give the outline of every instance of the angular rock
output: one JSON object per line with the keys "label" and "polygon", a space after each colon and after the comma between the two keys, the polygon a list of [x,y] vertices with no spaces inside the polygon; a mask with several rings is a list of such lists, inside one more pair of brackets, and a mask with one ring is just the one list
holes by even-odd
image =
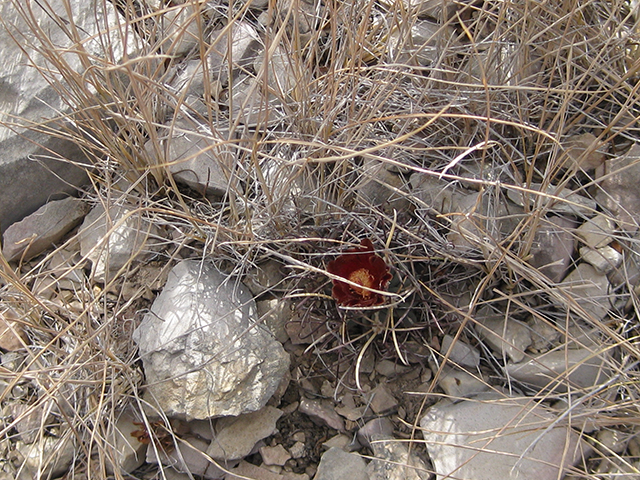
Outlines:
{"label": "angular rock", "polygon": [[442,340],[440,352],[442,356],[449,354],[449,360],[459,366],[474,368],[478,367],[480,362],[480,354],[476,349],[459,340],[454,343],[454,338],[450,335],[445,335]]}
{"label": "angular rock", "polygon": [[280,444],[273,447],[264,446],[259,449],[260,454],[265,465],[273,465],[284,466],[285,464],[291,457],[290,453]]}
{"label": "angular rock", "polygon": [[490,480],[516,478],[520,480],[554,480],[562,477],[561,472],[582,460],[586,444],[581,442],[577,434],[566,427],[557,427],[544,431],[554,421],[555,416],[526,398],[508,398],[495,393],[484,393],[474,399],[454,404],[447,401],[442,401],[433,406],[420,421],[427,449],[434,464],[437,479],[456,478],[479,480]]}
{"label": "angular rock", "polygon": [[299,411],[307,415],[316,423],[329,426],[329,427],[339,431],[345,431],[344,422],[332,406],[328,403],[315,400],[312,400],[302,397],[299,406]]}
{"label": "angular rock", "polygon": [[530,209],[545,208],[549,211],[561,214],[569,214],[587,217],[593,216],[596,212],[597,205],[595,200],[579,194],[567,188],[560,189],[554,185],[547,185],[546,187],[537,183],[533,183],[526,187],[526,191],[511,189],[507,189],[507,195],[510,200],[520,206],[526,206]]}
{"label": "angular rock", "polygon": [[569,160],[569,166],[577,170],[590,171],[594,170],[604,163],[606,150],[606,143],[598,140],[592,133],[587,132],[582,134],[570,136],[561,143],[566,152]]}
{"label": "angular rock", "polygon": [[18,322],[19,316],[10,308],[0,312],[0,348],[10,352],[20,350],[24,348],[24,346],[29,344],[28,336],[24,328],[23,323]]}
{"label": "angular rock", "polygon": [[584,247],[580,249],[580,255],[583,260],[591,265],[599,272],[606,275],[618,268],[623,260],[623,254],[619,252],[614,248],[608,245],[603,247],[595,249]]}
{"label": "angular rock", "polygon": [[189,437],[185,438],[181,438],[169,452],[164,451],[160,448],[155,448],[151,444],[147,450],[146,459],[147,463],[155,463],[170,466],[178,472],[197,475],[204,475],[211,463],[205,454],[209,444],[203,440],[196,438]]}
{"label": "angular rock", "polygon": [[[586,263],[580,263],[563,281],[560,286],[575,303],[579,307],[585,311],[588,316],[596,320],[601,320],[607,313],[611,307],[612,298],[608,291],[609,287],[609,282],[605,274],[598,271],[592,266]],[[576,311],[574,304],[571,302],[562,303],[567,308],[571,308]]]}
{"label": "angular rock", "polygon": [[583,388],[588,389],[605,382],[610,378],[611,370],[608,364],[609,359],[606,352],[598,353],[585,348],[575,349],[570,348],[566,349],[561,348],[539,355],[528,357],[524,362],[516,364],[507,364],[505,369],[510,377],[521,382],[534,387],[563,393],[568,391],[569,384],[572,391]]}
{"label": "angular rock", "polygon": [[[252,65],[258,56],[260,51],[263,47],[260,37],[256,30],[250,23],[239,21],[221,29],[217,30],[212,33],[212,48],[208,58],[209,66],[209,75],[211,80],[219,81],[223,84],[229,83],[229,63],[233,74]],[[231,49],[229,49],[229,35],[231,35]]]}
{"label": "angular rock", "polygon": [[166,285],[133,335],[134,341],[138,344],[148,384],[147,393],[168,416],[179,416],[188,419],[203,419],[215,416],[239,415],[261,409],[276,390],[289,366],[289,358],[281,344],[276,341],[264,326],[257,324],[255,302],[240,284],[218,272],[211,263],[185,259],[170,271]]}
{"label": "angular rock", "polygon": [[113,474],[116,472],[128,474],[132,472],[143,464],[145,460],[148,445],[143,443],[139,442],[137,437],[131,435],[132,432],[140,430],[140,426],[133,423],[137,419],[131,414],[126,412],[119,416],[115,424],[110,431],[109,440],[105,445],[108,452],[106,465],[108,474]]}
{"label": "angular rock", "polygon": [[267,406],[258,411],[241,415],[237,417],[232,417],[219,419],[216,426],[217,433],[207,449],[207,453],[211,458],[228,461],[242,459],[250,454],[257,442],[273,434],[276,430],[276,422],[281,416],[283,412],[276,408]]}
{"label": "angular rock", "polygon": [[106,213],[102,204],[97,204],[86,217],[78,233],[81,247],[81,254],[92,261],[92,277],[99,282],[108,282],[124,267],[135,258],[144,259],[153,251],[155,244],[159,242],[160,234],[156,227],[131,205],[115,205],[110,207]]}
{"label": "angular rock", "polygon": [[431,477],[430,468],[414,453],[409,451],[407,444],[397,439],[387,439],[385,440],[379,440],[372,443],[372,448],[376,458],[371,461],[367,467],[370,480],[429,480]]}
{"label": "angular rock", "polygon": [[378,417],[371,420],[358,430],[357,437],[361,444],[371,448],[372,446],[372,442],[379,440],[385,440],[392,439],[394,427],[392,422],[386,417]]}
{"label": "angular rock", "polygon": [[218,133],[200,129],[194,122],[179,118],[174,122],[171,137],[161,139],[159,149],[152,141],[146,142],[145,149],[153,160],[159,163],[167,163],[169,171],[177,183],[185,184],[200,194],[206,196],[223,196],[229,188],[229,179],[234,169],[235,157],[233,150],[221,145],[224,140]]}
{"label": "angular rock", "polygon": [[448,25],[444,25],[428,20],[419,20],[411,23],[410,30],[404,29],[394,29],[389,37],[389,52],[392,62],[416,64],[420,66],[429,66],[441,60],[443,53],[458,45],[455,29]]}
{"label": "angular rock", "polygon": [[600,189],[596,195],[597,202],[605,208],[617,220],[619,228],[626,232],[635,233],[640,223],[640,191],[638,187],[640,183],[640,144],[635,143],[625,155],[610,159],[605,162],[605,173],[600,183]]}
{"label": "angular rock", "polygon": [[[29,405],[21,403],[12,403],[10,406],[11,415],[15,423],[15,427],[21,440],[27,444],[33,443],[38,437],[40,432],[46,427],[50,416],[50,412],[46,407],[46,403],[34,405]],[[46,417],[44,417],[46,412]]]}
{"label": "angular rock", "polygon": [[575,233],[581,240],[584,245],[593,249],[604,247],[614,240],[615,224],[611,218],[603,214],[599,214],[592,218],[586,220],[575,232]]}
{"label": "angular rock", "polygon": [[575,241],[573,230],[577,223],[571,218],[564,216],[554,216],[541,219],[540,223],[537,229],[531,246],[529,264],[534,267],[544,274],[554,283],[560,282],[565,275],[573,254]]}
{"label": "angular rock", "polygon": [[[90,88],[82,74],[90,58],[103,59],[115,63],[122,57],[124,47],[120,36],[124,25],[111,3],[100,0],[89,0],[81,2],[68,2],[64,0],[49,0],[45,9],[41,2],[20,10],[11,2],[0,2],[0,51],[3,61],[3,75],[0,84],[0,215],[0,231],[31,213],[56,196],[75,193],[76,188],[89,180],[82,163],[88,164],[87,157],[78,143],[56,134],[68,109],[69,98],[61,98],[58,92],[64,87],[51,83],[61,80],[48,56],[53,48],[58,52],[65,52],[63,58],[65,68],[78,73],[73,74],[82,81],[82,88]],[[36,124],[38,131],[29,130],[29,126]],[[38,32],[33,32],[31,25],[37,26]],[[23,14],[31,17],[26,21]]]}
{"label": "angular rock", "polygon": [[57,478],[66,472],[76,456],[76,450],[72,436],[66,435],[60,438],[45,436],[41,437],[36,443],[30,444],[25,444],[20,441],[15,442],[15,448],[24,458],[24,468],[31,474],[31,478]]}
{"label": "angular rock", "polygon": [[452,368],[448,366],[444,366],[441,370],[438,380],[438,386],[444,390],[447,395],[453,398],[469,397],[488,390],[490,386],[487,382],[483,380],[481,374],[479,373],[473,375],[469,372]]}
{"label": "angular rock", "polygon": [[485,313],[479,311],[477,317],[478,323],[474,326],[482,339],[500,356],[508,355],[511,360],[516,363],[522,360],[525,356],[525,351],[532,343],[530,328],[525,324],[513,319],[505,319],[504,316],[485,311]]}
{"label": "angular rock", "polygon": [[353,480],[369,480],[364,460],[358,455],[345,452],[341,449],[335,447],[330,449],[322,455],[314,480],[342,480],[346,479]]}
{"label": "angular rock", "polygon": [[389,170],[386,166],[384,162],[366,160],[360,175],[361,180],[355,188],[360,202],[365,206],[382,207],[383,211],[392,212],[396,210],[399,212],[405,211],[410,208],[411,204],[408,198],[408,188],[406,180],[400,175]]}
{"label": "angular rock", "polygon": [[9,262],[20,259],[27,260],[39,254],[60,240],[63,236],[80,223],[89,209],[88,205],[82,200],[70,197],[62,200],[53,201],[44,205],[35,212],[22,220],[9,226],[3,236],[3,254]]}
{"label": "angular rock", "polygon": [[375,414],[380,415],[391,412],[397,409],[398,405],[398,402],[389,389],[384,383],[380,383],[367,395],[368,403]]}

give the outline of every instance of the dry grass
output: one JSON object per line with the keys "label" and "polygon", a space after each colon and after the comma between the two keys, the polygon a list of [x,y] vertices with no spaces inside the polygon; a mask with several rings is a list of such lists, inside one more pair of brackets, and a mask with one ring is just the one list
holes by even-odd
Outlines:
{"label": "dry grass", "polygon": [[[576,426],[582,419],[635,434],[638,415],[638,300],[632,284],[620,286],[619,303],[603,321],[591,317],[569,294],[527,263],[536,229],[550,209],[532,184],[567,186],[591,197],[595,184],[593,174],[575,167],[562,144],[569,135],[590,131],[616,155],[637,140],[638,68],[636,18],[627,1],[560,2],[556,0],[462,4],[435,1],[431,11],[442,32],[432,46],[413,45],[408,34],[420,15],[398,0],[391,3],[362,0],[316,2],[314,14],[302,0],[271,2],[266,10],[270,23],[261,33],[267,50],[262,67],[242,67],[256,77],[255,88],[271,100],[248,118],[228,81],[231,66],[205,75],[203,102],[197,105],[175,88],[175,66],[224,47],[209,41],[210,30],[256,21],[251,5],[188,1],[183,5],[143,9],[144,2],[114,0],[120,11],[118,26],[89,39],[72,22],[64,25],[75,45],[64,53],[34,21],[26,2],[11,1],[32,30],[17,42],[41,55],[36,66],[69,106],[52,134],[70,137],[84,147],[94,166],[86,199],[98,203],[122,194],[170,238],[157,259],[169,268],[176,256],[211,256],[229,271],[242,276],[265,259],[276,259],[288,267],[287,292],[309,323],[330,321],[331,333],[313,345],[321,355],[337,354],[346,363],[359,360],[375,344],[403,360],[405,342],[425,342],[446,332],[479,346],[487,360],[483,368],[491,374],[491,388],[504,387],[542,404],[561,399],[570,406],[560,424]],[[47,299],[36,286],[47,278],[48,255],[17,269],[2,262],[2,301],[16,311],[29,332],[27,355],[17,368],[1,370],[7,385],[0,400],[9,403],[19,390],[26,404],[52,412],[55,423],[44,425],[37,434],[65,436],[76,442],[75,478],[105,478],[114,419],[128,406],[141,411],[141,372],[129,334],[147,303],[142,290],[125,293],[121,278],[103,287],[88,281],[70,298]],[[474,334],[475,312],[484,305],[512,318],[536,317],[570,341],[576,324],[599,333],[595,354],[610,350],[611,383],[562,395],[525,390],[505,377],[501,364]],[[372,238],[396,273],[390,300],[395,306],[367,313],[337,310],[327,296],[330,280],[323,273],[328,258],[365,237]],[[228,176],[226,195],[214,201],[176,184],[162,159],[166,134],[185,128],[179,118],[208,138],[215,138]],[[433,216],[432,207],[407,188],[411,174],[442,179],[482,193],[466,230],[467,249],[452,248],[445,234],[460,215]],[[375,205],[358,192],[374,161],[399,171],[391,205]],[[172,29],[166,13],[190,8],[201,40],[179,59],[172,54],[189,32]],[[535,199],[524,213],[514,215],[501,211],[508,191]],[[285,56],[290,84],[268,82],[271,57]],[[424,408],[438,396],[436,382],[445,359],[434,353],[431,360],[436,370]],[[581,478],[599,478],[597,460],[575,468]],[[613,452],[601,451],[602,460],[632,463]],[[637,240],[620,234],[616,240],[630,251]],[[4,422],[0,437],[9,438],[14,424]],[[366,327],[345,329],[345,317]],[[101,9],[113,8],[111,3],[98,0]],[[325,374],[341,376],[327,364]],[[79,74],[73,63],[79,60],[84,70]]]}

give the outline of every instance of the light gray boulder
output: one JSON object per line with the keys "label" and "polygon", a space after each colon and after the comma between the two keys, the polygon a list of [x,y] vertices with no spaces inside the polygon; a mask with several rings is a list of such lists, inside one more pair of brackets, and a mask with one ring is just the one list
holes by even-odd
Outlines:
{"label": "light gray boulder", "polygon": [[143,361],[147,384],[146,398],[164,411],[167,416],[177,416],[188,420],[222,416],[240,415],[261,409],[275,392],[289,366],[289,356],[264,326],[258,323],[254,300],[243,286],[218,271],[211,263],[185,259],[170,271],[166,285],[133,335]]}

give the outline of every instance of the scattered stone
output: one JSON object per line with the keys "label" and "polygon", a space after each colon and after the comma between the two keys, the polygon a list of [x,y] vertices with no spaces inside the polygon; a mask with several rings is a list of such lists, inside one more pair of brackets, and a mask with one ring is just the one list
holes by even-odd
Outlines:
{"label": "scattered stone", "polygon": [[144,427],[134,424],[136,420],[134,416],[127,412],[120,414],[114,426],[112,423],[108,441],[105,445],[108,453],[106,465],[108,474],[113,475],[116,470],[121,474],[128,474],[134,471],[144,463],[146,456],[146,452],[148,445],[140,442],[137,437],[131,435],[132,432],[137,431]]}
{"label": "scattered stone", "polygon": [[112,205],[106,213],[102,204],[97,204],[86,216],[78,234],[80,241],[82,256],[92,261],[92,277],[99,282],[107,282],[114,278],[122,268],[129,264],[134,259],[143,260],[149,256],[161,236],[156,226],[141,215],[143,213],[131,205]]}
{"label": "scattered stone", "polygon": [[554,480],[562,477],[562,472],[588,456],[589,447],[569,427],[557,427],[546,430],[556,417],[534,402],[526,398],[508,397],[495,393],[485,393],[472,400],[455,403],[443,400],[430,408],[420,423],[427,448],[434,465],[438,480],[451,477],[484,480],[516,478],[523,480]]}
{"label": "scattered stone", "polygon": [[235,167],[235,152],[227,146],[220,145],[224,140],[219,133],[208,130],[203,126],[179,117],[172,125],[171,137],[162,139],[158,148],[158,142],[150,141],[146,143],[145,148],[153,162],[166,163],[169,170],[176,182],[186,185],[201,195],[209,197],[220,197],[225,195],[229,187],[229,178]]}
{"label": "scattered stone", "polygon": [[442,54],[457,45],[455,29],[451,26],[433,22],[429,20],[419,20],[410,25],[410,31],[406,28],[393,29],[388,42],[391,61],[405,64],[407,63],[427,67],[442,60]]}
{"label": "scattered stone", "polygon": [[203,419],[215,416],[236,415],[258,410],[263,407],[276,390],[289,366],[288,354],[264,326],[257,324],[255,304],[242,285],[219,273],[211,263],[185,259],[170,271],[166,285],[133,335],[134,341],[138,344],[148,384],[146,394],[169,416],[178,416],[187,419]]}
{"label": "scattered stone", "polygon": [[259,449],[264,464],[269,465],[275,465],[284,466],[287,461],[291,458],[291,454],[280,444],[273,447],[265,446]]}
{"label": "scattered stone", "polygon": [[272,259],[260,264],[254,268],[249,269],[244,280],[245,285],[247,286],[253,295],[257,297],[267,292],[276,290],[279,291],[283,290],[282,283],[285,277],[282,271],[283,264]]}
{"label": "scattered stone", "polygon": [[564,306],[578,312],[576,306],[584,310],[588,316],[597,321],[605,317],[611,307],[611,296],[608,291],[609,287],[609,282],[607,276],[602,273],[597,271],[594,267],[586,263],[580,263],[574,270],[570,272],[560,285],[560,287],[575,303],[568,301]]}
{"label": "scattered stone", "polygon": [[598,352],[583,348],[576,349],[559,347],[559,348],[540,355],[531,356],[524,362],[516,364],[507,364],[505,368],[508,375],[513,379],[529,385],[538,390],[542,389],[564,393],[568,391],[569,385],[573,389],[588,389],[605,382],[610,378],[611,372],[608,366],[608,357],[606,352]]}
{"label": "scattered stone", "polygon": [[606,275],[618,268],[622,262],[624,256],[614,248],[608,245],[603,247],[595,249],[584,247],[580,249],[580,255],[583,260],[591,265],[599,272]]}
{"label": "scattered stone", "polygon": [[478,368],[480,361],[480,355],[478,351],[472,347],[459,340],[454,342],[454,338],[450,335],[445,335],[442,340],[442,343],[440,351],[443,357],[447,354],[449,354],[449,360],[455,364],[460,366],[472,368]]}
{"label": "scattered stone", "polygon": [[260,322],[265,325],[278,341],[283,344],[289,339],[286,329],[286,326],[293,316],[292,304],[290,300],[285,298],[274,298],[272,299],[256,301],[257,312]]}
{"label": "scattered stone", "polygon": [[327,402],[322,401],[312,400],[302,397],[299,406],[299,411],[310,417],[311,420],[320,425],[325,425],[341,432],[345,430],[344,422],[334,409],[332,405]]}
{"label": "scattered stone", "polygon": [[596,194],[597,203],[605,208],[618,223],[620,230],[633,234],[637,231],[640,220],[640,192],[638,188],[640,184],[640,144],[635,143],[625,155],[605,160],[605,171],[600,184],[600,189]]}
{"label": "scattered stone", "polygon": [[71,435],[67,434],[61,437],[56,437],[44,436],[39,438],[37,442],[30,444],[26,444],[20,441],[15,442],[15,448],[21,455],[24,459],[24,468],[31,474],[31,478],[57,478],[66,472],[74,459],[76,455],[76,449]]}
{"label": "scattered stone", "polygon": [[448,396],[455,398],[470,397],[479,393],[487,391],[490,387],[479,372],[472,375],[471,373],[447,366],[443,366],[437,381],[438,385],[443,389]]}
{"label": "scattered stone", "polygon": [[341,449],[337,448],[331,448],[322,455],[314,480],[342,480],[346,479],[355,480],[369,480],[364,460],[358,455],[345,452]]}
{"label": "scattered stone", "polygon": [[[223,84],[229,83],[229,62],[231,62],[233,74],[252,65],[263,47],[259,35],[254,27],[247,22],[237,21],[232,23],[230,27],[225,27],[213,32],[212,37],[211,53],[209,55],[209,75],[212,80],[219,81]],[[229,34],[231,35],[231,42],[229,42]],[[232,48],[229,52],[229,43]]]}
{"label": "scattered stone", "polygon": [[384,359],[376,363],[375,368],[376,372],[384,377],[391,378],[402,375],[406,373],[414,368],[407,365],[403,365],[398,362]]}
{"label": "scattered stone", "polygon": [[409,448],[406,444],[399,440],[395,439],[388,439],[386,440],[379,440],[372,442],[372,448],[376,458],[369,463],[367,470],[370,480],[429,480],[431,476],[430,470],[426,464],[418,457],[414,453],[410,453]]}
{"label": "scattered stone", "polygon": [[162,9],[162,18],[160,21],[162,25],[162,50],[164,54],[176,57],[183,57],[196,48],[206,36],[204,30],[205,24],[204,20],[197,18],[202,16],[202,10],[187,2]]}
{"label": "scattered stone", "polygon": [[386,417],[378,417],[369,421],[362,427],[358,429],[357,436],[358,439],[361,444],[371,448],[371,442],[379,440],[385,440],[392,439],[394,427],[392,422]]}
{"label": "scattered stone", "polygon": [[531,338],[532,342],[531,347],[537,351],[545,351],[553,345],[556,345],[561,335],[559,330],[556,326],[549,323],[549,322],[535,316],[531,316],[527,323],[530,328]]}
{"label": "scattered stone", "polygon": [[325,449],[335,448],[339,448],[345,451],[349,451],[349,446],[351,443],[351,439],[349,436],[342,434],[337,434],[322,444]]}
{"label": "scattered stone", "polygon": [[9,263],[20,259],[26,261],[39,254],[59,241],[71,230],[79,224],[88,211],[88,205],[82,200],[70,197],[63,200],[52,201],[42,206],[34,213],[28,216],[19,222],[12,224],[3,234],[3,254]]}
{"label": "scattered stone", "polygon": [[220,419],[216,426],[217,434],[211,443],[207,451],[208,455],[217,460],[235,460],[243,458],[250,454],[256,444],[276,431],[276,423],[283,411],[273,407],[267,406],[258,411],[234,417]]}
{"label": "scattered stone", "polygon": [[360,182],[355,188],[361,203],[366,206],[381,207],[386,212],[392,212],[395,210],[399,212],[403,212],[410,209],[411,203],[407,197],[408,189],[407,182],[401,175],[391,172],[386,166],[384,162],[369,160],[365,160],[365,163],[360,174]]}
{"label": "scattered stone", "polygon": [[10,409],[11,415],[14,421],[14,427],[17,431],[20,438],[25,444],[30,444],[35,442],[40,432],[44,430],[50,418],[50,411],[48,411],[45,404],[41,404],[29,405],[15,402],[10,405]]}
{"label": "scattered stone", "polygon": [[210,465],[209,461],[204,453],[209,445],[207,442],[200,439],[189,437],[179,439],[175,444],[174,447],[170,452],[165,452],[159,447],[155,448],[151,443],[147,450],[146,459],[147,463],[157,463],[169,466],[181,473],[188,473],[196,475],[204,475]]}
{"label": "scattered stone", "polygon": [[55,277],[57,287],[62,290],[71,290],[75,292],[87,281],[83,270],[80,264],[81,256],[79,249],[71,251],[72,250],[63,249],[56,251],[47,264],[47,268],[50,274]]}
{"label": "scattered stone", "polygon": [[301,458],[305,456],[305,453],[306,447],[303,441],[296,441],[289,449],[292,458],[297,459]]}
{"label": "scattered stone", "polygon": [[312,318],[306,318],[302,320],[298,320],[297,318],[294,318],[285,324],[285,330],[290,340],[293,345],[307,345],[312,343],[326,335],[329,331],[327,326],[327,322],[323,320],[315,320]]}
{"label": "scattered stone", "polygon": [[606,143],[598,140],[592,133],[588,132],[577,135],[573,135],[562,142],[562,146],[565,150],[567,154],[569,166],[576,170],[593,171],[602,165],[605,161],[605,152]]}
{"label": "scattered stone", "polygon": [[384,383],[380,383],[369,393],[367,395],[367,403],[376,414],[381,415],[387,414],[396,410],[398,406],[398,403],[396,399]]}
{"label": "scattered stone", "polygon": [[532,343],[531,333],[529,327],[525,324],[516,320],[504,318],[504,315],[492,313],[489,309],[484,309],[478,312],[477,317],[478,322],[474,327],[481,337],[496,353],[502,357],[506,355],[515,363],[519,362],[525,358],[525,351]]}
{"label": "scattered stone", "polygon": [[576,226],[575,220],[566,216],[554,216],[541,219],[531,244],[529,264],[537,269],[555,283],[560,282],[565,275],[573,254],[575,241],[573,230]]}
{"label": "scattered stone", "polygon": [[596,213],[597,207],[596,201],[590,198],[581,195],[566,188],[561,189],[554,185],[548,185],[545,189],[541,184],[533,183],[525,187],[526,191],[511,189],[507,189],[507,195],[510,200],[520,206],[533,210],[545,207],[548,211],[560,214],[569,214],[581,217],[588,217],[592,216]]}
{"label": "scattered stone", "polygon": [[5,351],[12,352],[20,350],[30,343],[22,322],[19,322],[19,317],[14,310],[8,308],[5,310],[0,312],[0,349]]}
{"label": "scattered stone", "polygon": [[603,247],[607,245],[613,241],[613,235],[615,228],[615,224],[611,218],[603,214],[599,214],[592,218],[586,220],[575,232],[585,246],[595,249]]}
{"label": "scattered stone", "polygon": [[622,432],[622,431],[610,428],[602,429],[596,434],[596,438],[599,443],[598,448],[601,452],[604,448],[604,453],[612,452],[619,455],[623,453],[627,447],[630,439],[630,434]]}

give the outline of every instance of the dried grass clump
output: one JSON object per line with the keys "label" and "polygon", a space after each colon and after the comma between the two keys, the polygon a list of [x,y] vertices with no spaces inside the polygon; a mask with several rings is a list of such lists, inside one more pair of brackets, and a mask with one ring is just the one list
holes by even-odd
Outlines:
{"label": "dried grass clump", "polygon": [[[167,245],[157,257],[159,278],[177,255],[212,256],[230,272],[242,275],[268,257],[288,266],[287,295],[296,302],[301,318],[318,328],[329,321],[329,329],[312,344],[323,355],[338,352],[342,365],[359,366],[364,353],[378,340],[380,350],[403,361],[407,344],[446,332],[482,344],[472,331],[473,313],[483,306],[501,308],[507,318],[534,317],[555,327],[569,341],[574,333],[568,327],[576,316],[603,341],[595,351],[616,351],[608,366],[614,373],[609,383],[583,391],[568,415],[635,431],[638,401],[638,300],[632,284],[622,286],[626,306],[613,309],[606,322],[591,318],[571,297],[528,263],[536,228],[557,203],[570,203],[546,192],[548,186],[568,187],[590,198],[596,179],[567,153],[565,138],[588,131],[596,136],[592,150],[605,143],[618,155],[640,137],[636,123],[638,98],[637,8],[624,1],[423,2],[375,1],[271,2],[266,11],[263,64],[244,65],[263,101],[252,111],[251,99],[234,99],[233,75],[239,75],[232,59],[218,73],[203,69],[203,57],[223,45],[212,40],[212,32],[255,20],[260,11],[243,2],[187,2],[97,1],[100,10],[117,9],[119,24],[88,39],[65,12],[54,12],[75,45],[64,53],[33,20],[30,3],[11,0],[31,29],[16,41],[45,59],[35,66],[67,104],[57,129],[50,123],[30,126],[77,141],[92,159],[91,186],[84,196],[96,203],[122,195],[167,233]],[[71,299],[45,300],[36,286],[47,279],[46,263],[52,254],[18,271],[2,263],[2,300],[15,310],[30,336],[24,363],[10,375],[0,399],[7,402],[20,387],[31,405],[40,405],[59,422],[38,434],[71,437],[77,446],[76,469],[102,476],[113,454],[108,439],[117,414],[130,405],[140,410],[141,373],[129,335],[151,298],[141,290],[124,294],[121,278],[101,288],[86,282]],[[329,258],[369,237],[395,271],[388,299],[395,309],[337,310],[329,296],[330,282],[324,269]],[[177,184],[164,161],[165,137],[185,128],[214,141],[225,166],[227,191],[215,200]],[[478,192],[478,203],[466,213],[442,215],[413,188],[418,178],[440,179],[452,187]],[[176,66],[191,60],[205,74],[201,98],[195,102],[176,86]],[[445,233],[463,216],[470,222],[460,227],[466,248],[454,248]],[[197,42],[187,52],[175,53],[194,31],[173,27],[171,17],[195,25]],[[489,362],[497,385],[522,392],[502,372],[500,358]],[[436,39],[422,46],[411,35],[428,18]],[[503,210],[507,193],[532,200],[518,213]],[[288,82],[269,81],[276,60],[286,64]],[[387,188],[384,202],[363,188],[375,179]],[[575,472],[587,478],[600,478],[591,464]],[[551,400],[545,391],[527,392],[538,401]],[[0,435],[9,438],[15,425],[4,424]],[[603,459],[623,461],[612,452],[602,451]],[[89,44],[102,46],[100,55],[89,54]],[[362,325],[354,330],[344,326],[346,318]],[[619,236],[620,244],[633,245],[637,240]],[[574,401],[574,397],[553,394],[553,398]],[[570,304],[573,314],[556,307]],[[71,64],[79,58],[82,74]],[[187,72],[182,82],[197,81]],[[133,276],[139,265],[127,266]],[[54,10],[47,0],[37,3]],[[443,366],[442,357],[429,359]]]}

